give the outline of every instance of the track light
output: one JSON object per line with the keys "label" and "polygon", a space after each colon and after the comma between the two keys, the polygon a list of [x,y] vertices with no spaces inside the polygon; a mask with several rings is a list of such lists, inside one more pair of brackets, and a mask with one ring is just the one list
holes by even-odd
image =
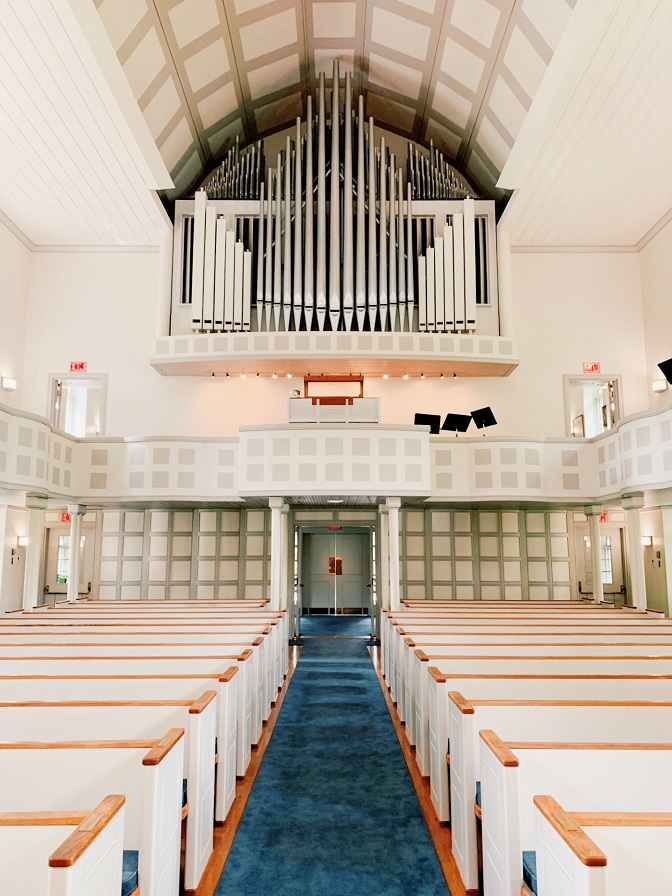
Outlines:
{"label": "track light", "polygon": [[422,380],[426,379],[425,378],[424,372],[421,372],[420,379]]}
{"label": "track light", "polygon": [[290,379],[292,379],[293,376],[291,372],[288,372],[287,374],[287,378]]}
{"label": "track light", "polygon": [[440,375],[440,380],[444,380],[444,375],[442,372]]}
{"label": "track light", "polygon": [[272,379],[277,379],[277,373],[274,372],[272,375]]}
{"label": "track light", "polygon": [[246,379],[246,375],[245,373],[241,373],[240,376],[241,379]]}
{"label": "track light", "polygon": [[388,375],[385,371],[385,373],[383,373],[383,379],[386,380],[388,379]]}
{"label": "track light", "polygon": [[402,378],[405,380],[408,380],[408,373],[404,373]]}

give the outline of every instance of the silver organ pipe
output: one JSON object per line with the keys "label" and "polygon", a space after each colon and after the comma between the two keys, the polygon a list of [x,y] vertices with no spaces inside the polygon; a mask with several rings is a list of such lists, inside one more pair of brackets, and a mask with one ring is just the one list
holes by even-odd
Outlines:
{"label": "silver organ pipe", "polygon": [[324,330],[326,311],[326,177],[326,132],[325,93],[324,74],[321,72],[319,85],[318,126],[317,195],[317,245],[315,302],[318,326],[319,330]]}
{"label": "silver organ pipe", "polygon": [[[468,187],[432,144],[428,153],[409,143],[405,168],[381,137],[377,148],[373,117],[366,120],[363,96],[354,107],[351,74],[346,73],[342,124],[338,62],[333,65],[331,119],[327,133],[325,77],[320,74],[315,117],[312,97],[308,96],[305,135],[299,117],[274,167],[266,170],[262,141],[242,151],[238,141],[196,197],[177,240],[183,268],[175,267],[184,304],[191,304],[191,329],[200,332],[319,330],[420,332],[468,332],[476,330],[478,306],[490,302],[492,270],[494,218],[484,205],[476,205]],[[439,202],[436,213],[427,210],[426,199]],[[414,202],[424,202],[414,218]],[[223,208],[220,199],[234,203]]]}
{"label": "silver organ pipe", "polygon": [[313,130],[312,99],[309,95],[307,102],[306,162],[306,202],[305,206],[306,224],[305,250],[304,255],[305,270],[304,285],[304,301],[305,327],[307,331],[312,330],[314,306],[314,264],[313,225],[314,221],[313,182]]}
{"label": "silver organ pipe", "polygon": [[389,309],[390,330],[395,331],[397,327],[397,263],[396,230],[395,189],[396,184],[395,163],[395,157],[392,153],[390,157],[389,178],[390,191],[389,206],[389,255],[388,259]]}
{"label": "silver organ pipe", "polygon": [[347,72],[345,80],[344,128],[343,201],[343,236],[342,291],[343,325],[346,331],[351,331],[354,308],[353,281],[353,176],[352,153],[352,94],[350,73]]}
{"label": "silver organ pipe", "polygon": [[369,329],[374,330],[376,326],[378,299],[377,272],[376,212],[376,170],[374,128],[373,118],[369,117],[368,163],[368,295]]}
{"label": "silver organ pipe", "polygon": [[387,329],[388,317],[387,255],[387,201],[386,190],[387,172],[385,138],[383,137],[381,141],[379,173],[380,177],[379,251],[378,257],[379,261],[378,289],[379,301],[380,328],[383,332]]}
{"label": "silver organ pipe", "polygon": [[363,95],[359,95],[357,130],[358,134],[357,155],[357,197],[356,254],[356,280],[355,284],[357,324],[359,332],[364,330],[366,311],[365,244],[365,186],[364,111]]}
{"label": "silver organ pipe", "polygon": [[340,222],[340,114],[339,68],[338,60],[334,60],[333,67],[333,80],[331,114],[331,158],[330,181],[329,240],[329,317],[331,330],[338,330],[341,310],[341,278],[340,245],[341,241]]}
{"label": "silver organ pipe", "polygon": [[277,331],[279,327],[282,296],[282,216],[281,212],[282,184],[282,156],[278,153],[277,162],[277,171],[275,179],[275,235],[273,263],[274,267],[273,278],[273,300],[272,329]]}
{"label": "silver organ pipe", "polygon": [[284,247],[283,260],[283,299],[284,324],[280,329],[291,330],[292,294],[292,286],[291,275],[292,271],[291,218],[291,139],[287,137],[286,142],[284,176],[284,217],[283,240]]}
{"label": "silver organ pipe", "polygon": [[302,236],[303,205],[302,198],[302,152],[303,146],[301,134],[301,120],[297,118],[296,125],[295,172],[294,203],[294,259],[293,282],[293,328],[299,330],[301,325],[302,299],[302,267],[303,263],[302,250],[303,241]]}
{"label": "silver organ pipe", "polygon": [[403,175],[400,168],[398,171],[398,219],[397,223],[398,239],[397,255],[398,261],[398,302],[399,330],[405,331],[406,315],[406,296],[405,243],[405,226],[403,210]]}

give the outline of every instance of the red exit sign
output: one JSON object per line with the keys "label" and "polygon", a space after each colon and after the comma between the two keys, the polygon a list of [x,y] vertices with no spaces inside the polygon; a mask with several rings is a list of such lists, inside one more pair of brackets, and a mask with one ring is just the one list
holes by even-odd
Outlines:
{"label": "red exit sign", "polygon": [[66,512],[62,512],[61,515],[61,523],[70,523],[71,521],[71,517],[70,513]]}
{"label": "red exit sign", "polygon": [[599,519],[599,523],[607,523],[608,521],[608,516],[607,512],[604,512],[600,514]]}
{"label": "red exit sign", "polygon": [[70,372],[86,372],[86,361],[77,361],[75,362],[70,362]]}
{"label": "red exit sign", "polygon": [[600,373],[600,363],[595,361],[590,362],[583,362],[583,374]]}

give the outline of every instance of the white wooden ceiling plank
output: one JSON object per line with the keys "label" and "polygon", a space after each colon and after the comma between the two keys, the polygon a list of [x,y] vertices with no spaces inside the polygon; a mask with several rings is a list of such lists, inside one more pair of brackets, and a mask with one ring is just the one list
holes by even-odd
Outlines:
{"label": "white wooden ceiling plank", "polygon": [[[101,165],[100,152],[107,144],[107,140],[97,127],[97,116],[103,116],[109,129],[112,124],[102,107],[94,115],[91,108],[82,98],[81,90],[90,80],[61,25],[49,3],[41,2],[39,19],[25,0],[22,4],[22,17],[3,22],[8,31],[11,23],[18,50],[35,74],[54,110],[62,123],[62,127],[54,130],[84,177],[92,194],[89,198],[91,204],[99,207],[102,219],[112,234],[132,234],[134,240],[147,240],[147,234],[137,221],[132,205],[125,198],[129,183],[127,175],[122,178],[123,184],[110,179],[105,164]],[[67,58],[67,63],[60,57],[62,52]],[[98,134],[101,140],[91,139]],[[107,195],[99,196],[102,189]]]}
{"label": "white wooden ceiling plank", "polygon": [[[36,233],[48,233],[50,240],[54,235],[54,222],[59,221],[58,232],[67,234],[72,241],[87,241],[86,233],[70,215],[64,215],[48,185],[40,176],[34,176],[35,168],[30,157],[33,151],[31,147],[20,148],[5,131],[4,123],[7,119],[0,104],[0,157],[2,161],[0,183],[15,200],[13,207],[2,206],[5,213],[33,243],[37,243]],[[59,214],[63,220],[59,220]]]}
{"label": "white wooden ceiling plank", "polygon": [[[106,212],[100,219],[90,208],[90,202],[75,179],[79,173],[76,167],[81,155],[81,150],[76,150],[71,157],[54,130],[54,123],[61,133],[65,125],[54,122],[55,111],[50,115],[51,121],[46,120],[40,109],[32,102],[31,77],[27,76],[20,59],[5,42],[2,48],[2,55],[5,65],[0,80],[16,102],[17,113],[14,122],[14,141],[21,146],[27,142],[27,134],[32,134],[31,145],[36,148],[39,161],[38,172],[47,169],[56,183],[62,182],[66,186],[69,203],[62,195],[61,200],[65,206],[75,203],[88,224],[98,236],[102,237],[103,231],[97,230],[109,216]],[[22,119],[22,126],[17,125]],[[87,167],[83,161],[82,166]]]}
{"label": "white wooden ceiling plank", "polygon": [[[602,211],[615,199],[625,214],[623,219],[632,222],[626,198],[627,182],[621,183],[623,171],[637,170],[641,149],[641,142],[623,140],[624,122],[629,133],[642,135],[650,131],[650,117],[659,105],[660,94],[672,80],[672,66],[669,61],[668,42],[664,36],[672,20],[672,7],[668,7],[667,15],[651,22],[646,41],[642,41],[637,52],[633,53],[625,78],[620,79],[620,89],[612,91],[587,123],[591,142],[584,147],[584,157],[574,165],[571,196],[566,190],[553,206],[554,225],[549,215],[545,217],[546,228],[540,231],[540,239],[545,243],[560,240],[572,244],[583,241],[591,231],[590,221],[613,221],[613,215],[605,216]],[[580,197],[587,214],[576,215],[576,194]]]}
{"label": "white wooden ceiling plank", "polygon": [[[0,101],[2,141],[5,149],[14,161],[14,170],[19,171],[27,184],[39,184],[43,199],[43,214],[51,213],[52,226],[58,226],[66,209],[71,212],[72,184],[66,171],[51,166],[52,157],[45,151],[45,144],[36,128],[40,116],[28,99],[23,102],[19,86],[15,91],[10,89],[0,92]],[[0,53],[0,82],[11,87],[13,74],[4,71],[4,58]],[[78,213],[76,226],[83,240],[90,228],[82,226],[81,217]],[[25,233],[31,240],[31,233]]]}
{"label": "white wooden ceiling plank", "polygon": [[[105,232],[92,214],[83,217],[80,192],[70,176],[68,163],[64,169],[51,144],[48,133],[42,128],[39,133],[34,126],[40,122],[39,113],[26,98],[23,103],[16,100],[23,99],[18,85],[16,91],[9,94],[9,90],[0,99],[0,108],[11,117],[4,131],[5,143],[15,148],[15,163],[29,181],[41,183],[45,198],[44,205],[45,214],[51,209],[53,226],[57,227],[60,219],[65,213],[76,216],[78,229],[86,243],[94,232],[98,238],[103,238]],[[4,85],[12,85],[12,78],[7,75],[0,77]],[[31,166],[26,165],[30,158]]]}
{"label": "white wooden ceiling plank", "polygon": [[620,6],[589,61],[581,79],[576,85],[569,100],[551,125],[549,134],[526,179],[524,202],[517,203],[516,233],[527,243],[535,227],[550,213],[551,203],[566,189],[573,190],[573,185],[568,181],[566,167],[569,158],[580,159],[585,158],[591,120],[614,89],[613,66],[622,69],[635,51],[640,35],[645,29],[656,0],[642,0],[634,11],[627,3]]}

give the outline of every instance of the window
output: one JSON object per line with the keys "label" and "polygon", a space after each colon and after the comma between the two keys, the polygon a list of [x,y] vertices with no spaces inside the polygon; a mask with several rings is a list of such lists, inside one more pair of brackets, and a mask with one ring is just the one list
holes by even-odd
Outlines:
{"label": "window", "polygon": [[602,378],[592,376],[578,377],[564,377],[565,392],[566,434],[575,437],[594,437],[613,428],[620,418],[620,377]]}
{"label": "window", "polygon": [[69,559],[69,553],[70,535],[59,535],[58,540],[57,571],[56,569],[56,584],[67,584],[68,579]]}
{"label": "window", "polygon": [[104,422],[106,391],[106,376],[88,376],[52,376],[51,393],[51,403],[49,416],[53,425],[64,432],[79,438],[100,436],[104,433]]}
{"label": "window", "polygon": [[610,536],[600,536],[600,550],[601,562],[602,580],[604,584],[613,584],[613,572],[612,561],[611,540]]}

